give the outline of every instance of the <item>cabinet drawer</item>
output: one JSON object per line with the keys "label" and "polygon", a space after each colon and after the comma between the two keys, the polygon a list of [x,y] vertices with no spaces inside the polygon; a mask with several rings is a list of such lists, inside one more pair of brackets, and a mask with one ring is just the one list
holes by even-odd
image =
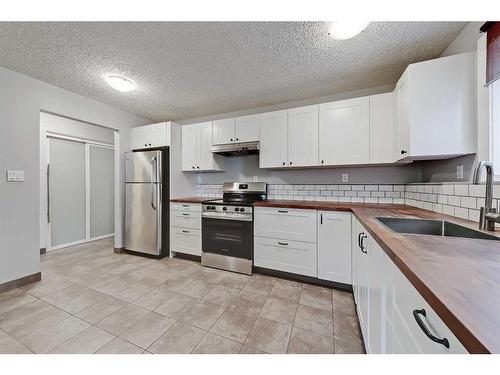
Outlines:
{"label": "cabinet drawer", "polygon": [[197,229],[201,229],[201,213],[194,211],[181,211],[171,210],[171,226],[175,227],[179,227]]}
{"label": "cabinet drawer", "polygon": [[255,266],[308,276],[317,277],[317,251],[316,244],[304,242],[255,237],[254,262]]}
{"label": "cabinet drawer", "polygon": [[170,227],[171,241],[171,249],[172,251],[184,253],[194,255],[201,256],[201,231],[196,229]]}
{"label": "cabinet drawer", "polygon": [[197,212],[201,212],[201,204],[197,203],[171,203],[171,210],[176,211],[186,211]]}
{"label": "cabinet drawer", "polygon": [[[467,353],[467,351],[455,336],[423,298],[394,264],[391,264],[392,268],[392,294],[389,299],[392,303],[390,314],[390,319],[400,342],[407,352],[411,353],[415,351],[421,353],[431,354],[460,353]],[[439,338],[446,338],[450,344],[448,349],[444,345],[435,342],[425,335],[424,331],[420,328],[414,315],[414,310],[425,310],[426,316],[419,314],[420,318],[430,332],[435,336]]]}
{"label": "cabinet drawer", "polygon": [[255,208],[255,220],[254,225],[256,236],[281,239],[286,239],[292,241],[299,241],[316,243],[317,239],[316,227],[316,210],[291,209],[285,208]]}

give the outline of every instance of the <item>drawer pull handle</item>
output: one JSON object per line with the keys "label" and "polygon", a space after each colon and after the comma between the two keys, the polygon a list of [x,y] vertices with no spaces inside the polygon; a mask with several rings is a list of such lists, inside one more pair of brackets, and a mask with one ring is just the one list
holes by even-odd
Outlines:
{"label": "drawer pull handle", "polygon": [[421,315],[425,317],[426,317],[426,313],[425,309],[419,309],[421,310],[415,309],[417,310],[413,310],[413,314],[414,318],[419,326],[428,338],[435,342],[444,346],[448,349],[450,347],[449,342],[446,338],[439,338],[433,335],[422,320],[420,316]]}
{"label": "drawer pull handle", "polygon": [[183,233],[188,233],[191,231],[187,230],[182,230]]}
{"label": "drawer pull handle", "polygon": [[288,211],[286,210],[278,210],[279,213],[288,213]]}
{"label": "drawer pull handle", "polygon": [[288,243],[282,242],[278,242],[279,245],[288,246]]}
{"label": "drawer pull handle", "polygon": [[191,205],[185,204],[183,204],[182,207],[189,208],[190,206]]}
{"label": "drawer pull handle", "polygon": [[365,232],[361,232],[360,235],[360,249],[363,253],[367,254],[367,251],[365,249],[364,241],[367,237],[368,236],[363,233]]}
{"label": "drawer pull handle", "polygon": [[187,213],[182,213],[183,216],[188,216],[191,214]]}

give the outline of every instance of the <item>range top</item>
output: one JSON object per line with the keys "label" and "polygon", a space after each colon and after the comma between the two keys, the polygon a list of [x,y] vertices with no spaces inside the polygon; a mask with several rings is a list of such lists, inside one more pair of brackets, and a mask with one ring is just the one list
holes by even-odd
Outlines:
{"label": "range top", "polygon": [[225,182],[223,188],[223,199],[212,199],[201,202],[205,205],[209,204],[212,205],[238,206],[251,207],[254,202],[265,200],[267,197],[267,184],[262,182],[249,182],[245,183],[233,182]]}
{"label": "range top", "polygon": [[255,201],[260,201],[260,199],[258,200],[239,201],[235,200],[234,201],[230,200],[218,199],[213,199],[215,200],[210,200],[202,201],[202,204],[206,204],[210,205],[212,204],[216,205],[235,206],[240,206],[251,207]]}

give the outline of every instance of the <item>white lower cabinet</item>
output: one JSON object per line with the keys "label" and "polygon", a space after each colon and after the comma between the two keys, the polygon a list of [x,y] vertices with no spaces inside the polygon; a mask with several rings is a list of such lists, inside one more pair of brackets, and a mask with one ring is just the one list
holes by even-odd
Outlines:
{"label": "white lower cabinet", "polygon": [[316,210],[299,209],[277,208],[257,207],[255,210],[254,220],[255,236],[264,237],[317,243],[316,222],[317,218],[316,214]]}
{"label": "white lower cabinet", "polygon": [[353,234],[352,259],[353,289],[355,297],[356,308],[367,353],[391,353],[398,354],[405,353],[409,354],[422,353],[427,354],[468,353],[464,347],[413,286],[356,218],[353,218]]}
{"label": "white lower cabinet", "polygon": [[299,241],[293,241],[286,239],[280,239],[256,237],[254,243],[254,262],[255,266],[277,270],[296,274],[309,276],[313,277],[317,277],[317,248],[316,243],[303,242]]}
{"label": "white lower cabinet", "polygon": [[170,231],[171,251],[183,253],[192,255],[201,256],[201,204],[182,204],[176,203],[171,205],[171,209],[170,216],[171,220],[170,225]]}
{"label": "white lower cabinet", "polygon": [[351,213],[346,212],[318,211],[318,278],[345,284],[351,284]]}

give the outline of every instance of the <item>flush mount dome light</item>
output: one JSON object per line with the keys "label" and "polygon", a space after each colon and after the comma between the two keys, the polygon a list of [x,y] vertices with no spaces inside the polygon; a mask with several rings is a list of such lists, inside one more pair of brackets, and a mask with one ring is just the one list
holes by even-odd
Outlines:
{"label": "flush mount dome light", "polygon": [[117,75],[109,75],[105,77],[106,82],[113,88],[121,92],[128,92],[136,89],[136,85],[130,80],[124,77]]}
{"label": "flush mount dome light", "polygon": [[349,39],[364,31],[370,22],[362,21],[337,21],[331,23],[329,29],[329,34],[333,39],[342,40]]}

